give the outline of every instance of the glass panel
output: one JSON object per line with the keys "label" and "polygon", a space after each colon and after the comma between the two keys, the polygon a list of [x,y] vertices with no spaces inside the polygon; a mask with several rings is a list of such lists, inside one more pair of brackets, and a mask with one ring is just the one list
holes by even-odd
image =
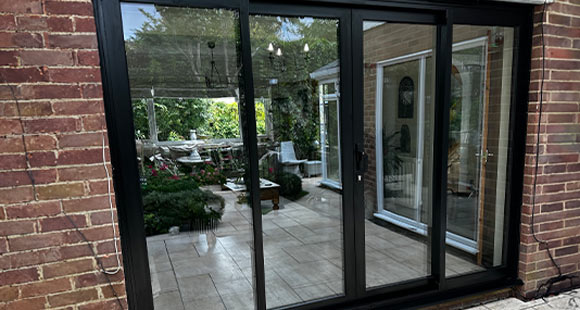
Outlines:
{"label": "glass panel", "polygon": [[511,92],[512,61],[514,52],[512,28],[477,26],[454,25],[453,40],[450,122],[449,126],[447,218],[448,226],[447,240],[449,245],[447,256],[447,275],[450,276],[482,270],[489,267],[501,265],[504,236],[505,196],[506,183]]}
{"label": "glass panel", "polygon": [[376,287],[428,276],[430,271],[431,184],[432,165],[434,68],[431,54],[435,44],[435,26],[400,24],[365,21],[363,25],[364,79],[364,127],[365,151],[369,156],[369,168],[365,176],[365,234],[366,288]]}
{"label": "glass panel", "polygon": [[247,156],[240,136],[241,130],[239,114],[246,102],[240,96],[238,74],[240,67],[238,16],[235,11],[212,9],[198,9],[122,3],[122,14],[140,172],[148,250],[155,309],[253,309],[252,234],[251,210],[247,204],[245,186],[242,181],[247,165]]}
{"label": "glass panel", "polygon": [[263,126],[264,131],[258,132],[260,167],[262,182],[262,203],[266,289],[266,303],[268,308],[283,306],[344,294],[343,275],[342,199],[340,191],[338,113],[339,100],[334,80],[338,83],[339,68],[338,59],[338,21],[334,19],[292,18],[259,15],[250,17],[252,55],[258,128],[262,119],[272,123]]}

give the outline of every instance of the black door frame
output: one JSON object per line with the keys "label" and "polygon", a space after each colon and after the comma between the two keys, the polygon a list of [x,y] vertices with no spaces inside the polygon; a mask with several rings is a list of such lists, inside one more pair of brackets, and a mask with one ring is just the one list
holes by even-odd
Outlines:
{"label": "black door frame", "polygon": [[[241,0],[127,0],[127,2],[201,8],[221,8],[237,10],[240,15],[242,74],[245,78],[241,90],[245,99],[243,132],[250,163],[251,193],[259,192],[257,147],[250,47],[249,14],[338,18],[340,23],[340,73],[341,93],[340,108],[343,190],[343,236],[345,295],[341,297],[302,304],[297,309],[323,309],[380,307],[399,308],[415,307],[451,298],[514,285],[520,283],[517,276],[520,214],[521,208],[526,127],[533,10],[531,5],[479,1],[469,4],[460,4],[449,1],[434,2],[418,0],[381,1],[359,0],[321,0],[279,1],[274,4],[263,1]],[[435,139],[434,161],[441,164],[434,168],[434,174],[431,276],[425,278],[366,291],[365,286],[364,245],[363,183],[355,179],[364,172],[357,170],[355,146],[362,145],[362,83],[363,79],[362,54],[362,19],[409,23],[437,24]],[[449,103],[452,35],[453,24],[464,24],[514,27],[517,51],[513,58],[512,96],[506,201],[506,222],[504,249],[504,265],[486,271],[445,279],[446,190],[442,184],[446,184],[446,160]],[[133,121],[119,0],[93,0],[101,67],[103,91],[119,223],[129,309],[154,309],[151,287],[135,146]],[[255,295],[256,309],[265,309],[265,284],[261,213],[258,208],[253,208]],[[259,205],[259,195],[251,195],[252,205]]]}

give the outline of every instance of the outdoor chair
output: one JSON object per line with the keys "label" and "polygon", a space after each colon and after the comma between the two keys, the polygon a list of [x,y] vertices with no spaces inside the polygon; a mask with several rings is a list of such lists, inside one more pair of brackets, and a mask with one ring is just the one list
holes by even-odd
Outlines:
{"label": "outdoor chair", "polygon": [[280,146],[279,161],[282,168],[282,171],[295,174],[295,175],[300,176],[300,165],[306,162],[308,160],[298,160],[296,157],[292,141],[284,141],[286,142],[281,142]]}

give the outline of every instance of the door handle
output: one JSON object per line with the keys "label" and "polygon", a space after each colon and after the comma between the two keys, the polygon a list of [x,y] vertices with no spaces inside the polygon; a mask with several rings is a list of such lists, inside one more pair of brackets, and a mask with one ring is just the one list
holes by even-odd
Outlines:
{"label": "door handle", "polygon": [[355,144],[355,149],[356,171],[358,181],[362,181],[362,176],[368,169],[368,155],[364,150],[359,144]]}

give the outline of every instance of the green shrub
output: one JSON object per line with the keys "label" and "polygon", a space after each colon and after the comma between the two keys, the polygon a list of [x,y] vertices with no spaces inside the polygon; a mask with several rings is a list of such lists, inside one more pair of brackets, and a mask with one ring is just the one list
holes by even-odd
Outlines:
{"label": "green shrub", "polygon": [[168,232],[169,228],[173,226],[179,226],[188,229],[206,229],[215,227],[221,218],[225,203],[223,198],[214,194],[210,191],[200,190],[197,182],[191,177],[174,175],[167,166],[162,165],[159,169],[149,166],[150,172],[145,176],[146,180],[142,185],[144,214],[144,218],[146,235],[154,235]]}
{"label": "green shrub", "polygon": [[280,172],[277,176],[276,183],[280,184],[280,195],[285,196],[295,197],[301,194],[302,190],[302,183],[301,178],[294,174],[285,172]]}

